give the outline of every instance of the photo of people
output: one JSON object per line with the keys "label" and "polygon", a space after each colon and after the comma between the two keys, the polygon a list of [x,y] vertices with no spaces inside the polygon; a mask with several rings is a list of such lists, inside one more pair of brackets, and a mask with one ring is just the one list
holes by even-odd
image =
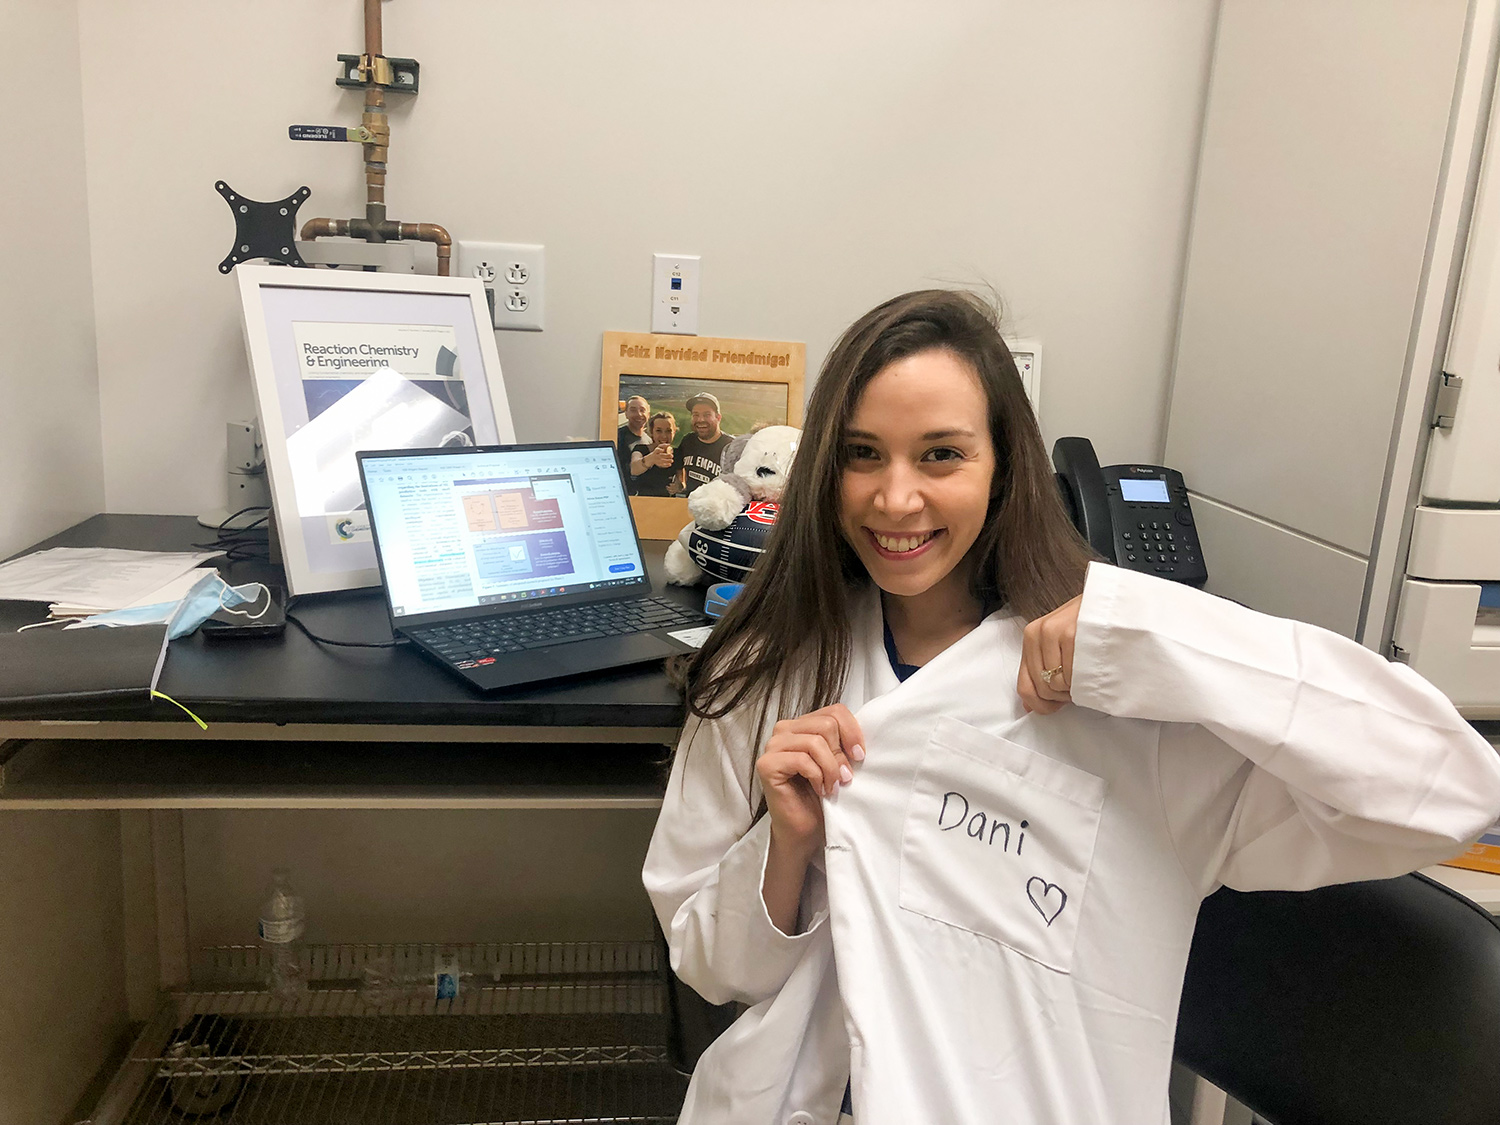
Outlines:
{"label": "photo of people", "polygon": [[684,495],[682,466],[675,455],[676,421],[671,413],[662,411],[650,416],[647,427],[650,443],[646,449],[635,448],[628,469],[628,480],[630,494],[640,496],[671,497]]}
{"label": "photo of people", "polygon": [[684,497],[719,474],[723,451],[734,437],[764,425],[787,424],[787,384],[623,374],[619,378],[620,421],[616,436],[618,453],[631,495]]}
{"label": "photo of people", "polygon": [[623,473],[628,472],[633,452],[637,450],[648,451],[652,444],[645,430],[651,406],[644,396],[635,393],[624,400],[622,408],[623,419],[616,433],[617,455]]}

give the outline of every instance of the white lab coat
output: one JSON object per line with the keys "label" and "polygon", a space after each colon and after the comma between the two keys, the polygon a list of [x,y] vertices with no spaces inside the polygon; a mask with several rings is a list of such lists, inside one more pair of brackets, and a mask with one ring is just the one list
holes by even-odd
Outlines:
{"label": "white lab coat", "polygon": [[[751,823],[760,800],[752,766],[768,732],[754,729],[755,710],[686,729],[643,873],[680,977],[711,1002],[740,1001],[750,1007],[699,1061],[681,1118],[683,1125],[832,1125],[855,1057],[855,1117],[873,1121],[964,1120],[966,1079],[1002,1050],[1020,1069],[989,1064],[985,1073],[1009,1083],[1002,1116],[1021,1125],[1156,1125],[1163,1121],[1172,1027],[1198,900],[1222,883],[1242,889],[1295,888],[1398,874],[1454,854],[1500,815],[1500,759],[1437,691],[1410,670],[1322,629],[1262,615],[1171,583],[1097,564],[1090,568],[1079,618],[1072,693],[1076,706],[1052,716],[1024,716],[1014,691],[1022,622],[999,613],[900,685],[884,653],[878,596],[862,597],[854,627],[854,654],[842,699],[860,719],[870,754],[853,783],[825,805],[840,912],[830,923],[828,882],[821,864],[808,874],[797,935],[782,934],[770,921],[760,893],[770,818]],[[1052,918],[1038,933],[1022,933],[1017,914],[995,913],[987,897],[943,886],[943,852],[911,853],[902,809],[962,788],[982,786],[987,766],[1027,776],[1089,812],[1086,827],[1050,833],[1045,813],[1025,840],[1027,860],[1047,861],[1025,910]],[[956,1054],[934,1025],[970,1000],[968,1036],[994,1051]],[[904,861],[937,881],[927,901],[898,901],[896,871]],[[914,1006],[915,984],[949,991],[930,1012]],[[1004,793],[969,791],[972,809]],[[976,842],[965,827],[938,843]],[[984,849],[997,843],[990,806]],[[833,968],[836,936],[846,983]],[[971,976],[948,971],[966,957]]]}

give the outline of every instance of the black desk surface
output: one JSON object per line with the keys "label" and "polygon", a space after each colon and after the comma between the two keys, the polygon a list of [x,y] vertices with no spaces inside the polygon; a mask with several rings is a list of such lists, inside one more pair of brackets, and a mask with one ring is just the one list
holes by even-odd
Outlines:
{"label": "black desk surface", "polygon": [[[679,726],[684,714],[681,699],[658,663],[482,694],[406,645],[388,649],[340,649],[317,644],[290,624],[281,638],[210,642],[197,634],[171,642],[158,688],[211,722],[538,726],[624,728]],[[183,550],[214,539],[214,533],[181,516],[97,515],[34,547],[99,546],[154,550]],[[310,595],[297,600],[294,611],[317,634],[343,640],[389,640],[391,635],[384,603],[377,589]],[[51,709],[34,715],[7,714],[8,719],[173,720],[186,718],[170,704],[153,700],[148,707]],[[702,607],[703,591],[664,586],[661,565],[665,544],[645,543],[648,567],[657,590],[687,605]],[[0,630],[11,630],[46,617],[45,604],[0,600]],[[280,572],[258,562],[223,563],[219,568],[229,582],[280,581]]]}

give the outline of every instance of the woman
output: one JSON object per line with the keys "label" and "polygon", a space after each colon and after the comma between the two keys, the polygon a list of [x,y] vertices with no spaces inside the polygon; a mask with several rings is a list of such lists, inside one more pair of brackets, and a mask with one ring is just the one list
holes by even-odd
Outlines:
{"label": "woman", "polygon": [[630,465],[631,489],[633,495],[663,497],[677,495],[681,490],[682,467],[675,464],[673,445],[676,431],[675,417],[667,412],[658,412],[649,419],[647,431],[650,437],[651,447],[648,451],[637,449],[633,452]]}
{"label": "woman", "polygon": [[681,1122],[829,1125],[853,1109],[861,1122],[1164,1122],[1174,1016],[1198,902],[1218,885],[1295,888],[1396,874],[1455,854],[1500,813],[1500,767],[1494,753],[1426,681],[1347,640],[1308,625],[1270,618],[1172,583],[1095,563],[1065,518],[1034,418],[991,311],[967,294],[929,290],[890,300],[853,324],[834,348],[815,387],[774,536],[745,589],[685,672],[689,718],[643,873],[681,978],[709,1000],[749,1006],[699,1060]]}

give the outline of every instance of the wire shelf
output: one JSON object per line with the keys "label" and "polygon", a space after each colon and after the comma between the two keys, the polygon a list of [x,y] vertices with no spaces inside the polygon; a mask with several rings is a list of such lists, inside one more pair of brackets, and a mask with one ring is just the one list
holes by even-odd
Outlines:
{"label": "wire shelf", "polygon": [[[649,943],[556,943],[524,945],[355,945],[311,947],[304,952],[310,988],[290,1000],[265,992],[259,947],[222,947],[203,951],[194,963],[195,991],[170,994],[133,1048],[90,1120],[91,1125],[464,1125],[567,1125],[675,1122],[687,1083],[669,1065],[662,965]],[[366,965],[374,959],[409,979],[439,954],[456,959],[463,972],[459,994],[450,1000],[410,995],[374,1005],[357,988]]]}

